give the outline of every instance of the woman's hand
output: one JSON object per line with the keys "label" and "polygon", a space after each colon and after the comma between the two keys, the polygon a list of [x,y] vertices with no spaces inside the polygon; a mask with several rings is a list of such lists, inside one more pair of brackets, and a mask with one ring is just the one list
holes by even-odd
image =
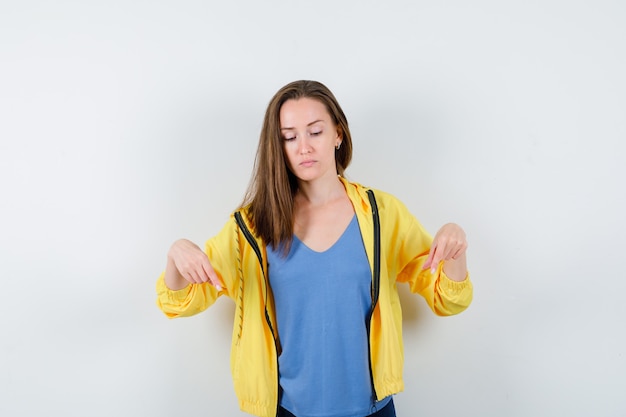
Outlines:
{"label": "woman's hand", "polygon": [[465,279],[467,273],[466,260],[466,250],[468,246],[465,233],[461,227],[453,223],[449,223],[440,228],[435,236],[427,259],[423,267],[424,270],[430,268],[432,273],[435,272],[439,262],[444,261],[444,270],[447,276],[453,280],[457,281],[461,281]]}
{"label": "woman's hand", "polygon": [[218,276],[211,265],[207,256],[197,245],[190,241],[185,239],[179,239],[171,247],[168,253],[168,263],[166,268],[165,279],[166,284],[169,288],[174,290],[183,288],[190,283],[200,284],[201,283],[210,282],[218,291],[222,290]]}

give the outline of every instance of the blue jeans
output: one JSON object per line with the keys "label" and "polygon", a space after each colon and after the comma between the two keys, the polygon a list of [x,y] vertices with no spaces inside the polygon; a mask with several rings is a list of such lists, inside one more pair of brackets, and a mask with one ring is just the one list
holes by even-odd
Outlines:
{"label": "blue jeans", "polygon": [[[395,408],[393,402],[393,397],[387,405],[380,410],[366,417],[396,417]],[[280,407],[277,417],[297,417],[291,413],[284,408]]]}

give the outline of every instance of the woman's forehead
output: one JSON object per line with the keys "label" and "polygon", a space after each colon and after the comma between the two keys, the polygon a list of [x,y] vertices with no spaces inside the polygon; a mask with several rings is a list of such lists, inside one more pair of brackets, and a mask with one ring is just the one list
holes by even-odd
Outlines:
{"label": "woman's forehead", "polygon": [[280,112],[280,120],[281,128],[289,128],[302,126],[306,126],[320,122],[327,122],[331,119],[325,105],[318,100],[307,98],[301,98],[296,100],[292,99],[286,101],[282,106]]}

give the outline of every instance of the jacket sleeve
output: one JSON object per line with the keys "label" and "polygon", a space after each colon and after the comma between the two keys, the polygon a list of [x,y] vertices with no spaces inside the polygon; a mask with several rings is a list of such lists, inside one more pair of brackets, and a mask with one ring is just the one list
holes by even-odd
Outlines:
{"label": "jacket sleeve", "polygon": [[238,229],[232,215],[230,220],[217,235],[207,241],[205,245],[205,251],[212,266],[220,279],[223,289],[219,291],[209,283],[191,284],[184,288],[176,291],[168,289],[164,281],[164,273],[158,278],[156,286],[158,306],[168,318],[185,317],[197,314],[205,310],[212,305],[219,296],[224,295],[235,298],[234,292],[240,288],[236,284],[240,249],[239,244]]}
{"label": "jacket sleeve", "polygon": [[398,201],[398,206],[395,218],[398,223],[392,227],[397,237],[393,246],[397,264],[397,281],[408,283],[410,290],[415,293],[422,295],[434,313],[441,316],[455,315],[465,310],[472,301],[473,293],[473,287],[468,275],[464,281],[458,282],[452,280],[446,276],[442,269],[442,262],[438,266],[435,273],[431,273],[430,269],[423,270],[423,266],[428,256],[432,242],[432,237],[412,214]]}

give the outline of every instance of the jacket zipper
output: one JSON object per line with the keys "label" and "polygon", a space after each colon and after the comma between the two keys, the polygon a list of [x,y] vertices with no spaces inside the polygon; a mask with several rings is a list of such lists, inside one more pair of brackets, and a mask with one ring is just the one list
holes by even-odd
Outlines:
{"label": "jacket zipper", "polygon": [[261,251],[256,241],[244,222],[240,212],[236,212],[235,216],[237,223],[243,232],[246,239],[252,247],[257,257],[262,270],[264,283],[265,287],[265,300],[264,304],[265,316],[267,323],[269,327],[274,340],[276,340],[273,327],[267,309],[267,296],[268,292],[267,283],[264,267],[263,269],[263,259]]}
{"label": "jacket zipper", "polygon": [[[269,315],[267,308],[268,286],[265,270],[263,267],[263,257],[260,249],[254,237],[243,220],[241,213],[238,210],[235,214],[235,219],[238,225],[243,232],[246,239],[253,249],[258,259],[263,276],[263,280],[265,288],[265,295],[264,306],[265,318],[275,343],[276,357],[278,356],[278,348],[276,344],[276,337]],[[277,371],[276,379],[278,387],[279,382],[278,367],[278,362],[276,367]],[[278,415],[278,398],[277,401],[277,406],[276,415]]]}
{"label": "jacket zipper", "polygon": [[371,353],[370,330],[372,317],[379,297],[380,275],[380,225],[379,214],[374,192],[371,190],[367,190],[367,194],[369,199],[372,211],[374,238],[374,257],[373,264],[374,266],[371,291],[372,304],[366,325],[367,329],[368,343],[368,360],[370,372],[370,377],[374,398],[374,402],[378,400],[375,386],[372,365]]}

